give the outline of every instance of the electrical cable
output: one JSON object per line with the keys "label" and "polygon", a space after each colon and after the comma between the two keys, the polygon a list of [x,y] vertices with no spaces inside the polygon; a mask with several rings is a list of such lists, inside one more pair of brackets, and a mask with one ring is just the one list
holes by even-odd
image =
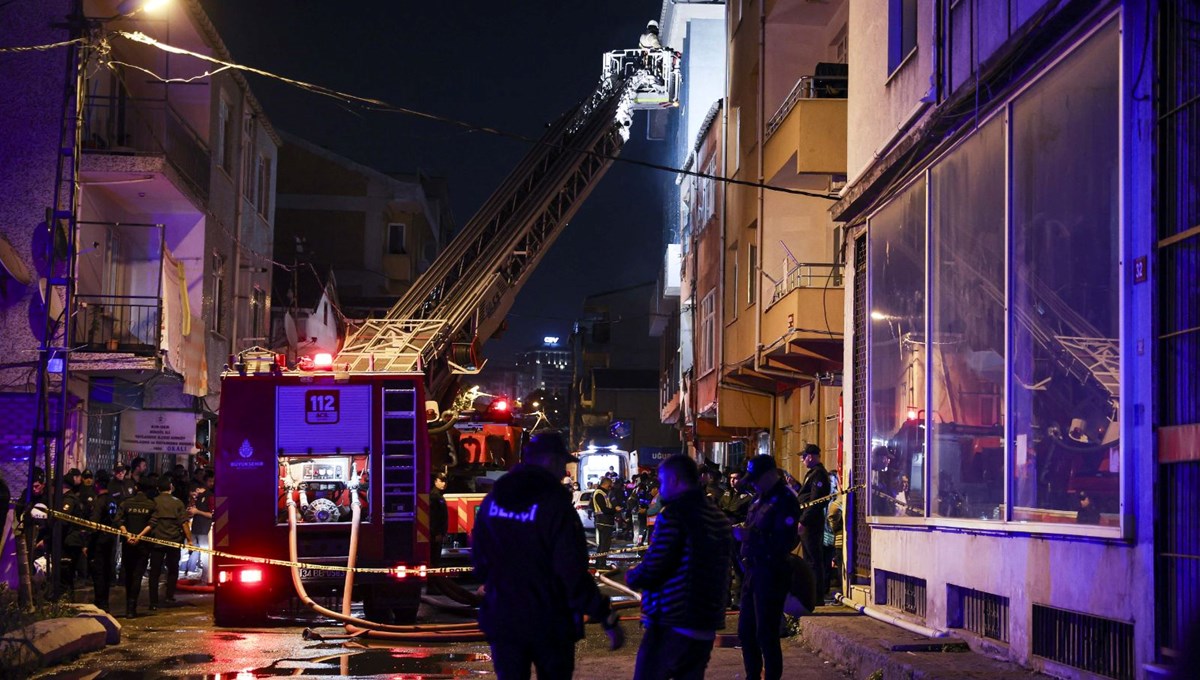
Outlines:
{"label": "electrical cable", "polygon": [[[756,188],[776,192],[835,201],[839,200],[837,196],[783,187],[760,182],[725,177],[634,159],[620,157],[591,150],[574,148],[563,145],[546,142],[532,137],[466,121],[448,116],[430,113],[397,105],[378,99],[365,97],[277,74],[254,67],[227,61],[163,43],[141,32],[130,32],[118,30],[112,33],[128,40],[151,46],[169,53],[191,57],[222,66],[222,70],[233,69],[276,80],[295,87],[348,104],[357,104],[370,110],[389,113],[396,113],[454,126],[473,132],[479,132],[536,145],[544,145],[605,160],[629,164],[655,170],[717,181],[728,184]],[[145,69],[140,69],[164,82],[169,81]]]}

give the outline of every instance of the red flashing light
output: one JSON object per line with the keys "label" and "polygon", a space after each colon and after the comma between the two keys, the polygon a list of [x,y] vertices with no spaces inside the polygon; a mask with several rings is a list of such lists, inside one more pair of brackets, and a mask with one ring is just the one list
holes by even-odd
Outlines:
{"label": "red flashing light", "polygon": [[313,356],[313,362],[314,368],[321,369],[330,369],[333,365],[333,356],[329,353],[321,352],[323,353],[318,353]]}
{"label": "red flashing light", "polygon": [[394,568],[393,575],[398,579],[402,579],[406,578],[408,574],[408,567],[404,565],[400,565]]}
{"label": "red flashing light", "polygon": [[493,402],[491,406],[492,410],[499,412],[507,412],[509,409],[509,402],[504,399],[498,399]]}
{"label": "red flashing light", "polygon": [[916,421],[922,419],[924,415],[924,410],[909,407],[908,411],[907,409],[906,417],[908,421]]}
{"label": "red flashing light", "polygon": [[263,573],[261,569],[244,569],[239,574],[239,581],[242,583],[261,583],[263,580]]}
{"label": "red flashing light", "polygon": [[231,576],[230,572],[222,570],[218,575],[218,583],[225,583],[230,580]]}

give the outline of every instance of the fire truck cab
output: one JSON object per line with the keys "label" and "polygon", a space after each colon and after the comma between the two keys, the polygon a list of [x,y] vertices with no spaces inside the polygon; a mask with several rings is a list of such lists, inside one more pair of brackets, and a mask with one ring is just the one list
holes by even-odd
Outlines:
{"label": "fire truck cab", "polygon": [[[215,464],[214,549],[229,554],[287,561],[289,554],[288,494],[297,502],[297,541],[299,561],[312,565],[346,565],[350,550],[351,501],[356,493],[362,505],[357,561],[359,567],[418,567],[429,563],[428,504],[429,462],[422,375],[313,373],[234,375],[223,378]],[[214,620],[220,627],[263,624],[271,612],[283,608],[295,595],[290,567],[218,556],[214,560]],[[422,584],[409,568],[405,579],[389,574],[360,574],[355,577],[354,598],[363,602],[365,616],[378,622],[415,620]],[[315,597],[342,591],[345,573],[304,567],[299,570],[307,591]]]}

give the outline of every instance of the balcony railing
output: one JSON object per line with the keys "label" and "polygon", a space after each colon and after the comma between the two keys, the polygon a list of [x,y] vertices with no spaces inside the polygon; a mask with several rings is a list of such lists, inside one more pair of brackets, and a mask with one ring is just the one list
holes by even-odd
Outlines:
{"label": "balcony railing", "polygon": [[86,153],[126,155],[165,155],[167,160],[191,186],[201,199],[208,199],[210,184],[210,156],[208,146],[200,136],[165,99],[130,97],[123,91],[116,94],[90,95],[86,98],[84,113],[83,148]]}
{"label": "balcony railing", "polygon": [[816,74],[801,76],[783,103],[767,123],[766,135],[767,139],[777,130],[798,102],[803,99],[844,99],[848,97],[848,73],[846,64],[826,63],[818,63],[816,69]]}
{"label": "balcony railing", "polygon": [[844,264],[839,263],[795,263],[788,271],[783,279],[775,283],[771,300],[771,304],[775,304],[789,293],[795,290],[803,288],[840,288],[844,286],[843,271]]}
{"label": "balcony railing", "polygon": [[157,297],[145,296],[93,295],[77,295],[77,310],[73,331],[72,347],[77,351],[90,352],[118,352],[140,354],[155,354],[160,344],[161,300]]}

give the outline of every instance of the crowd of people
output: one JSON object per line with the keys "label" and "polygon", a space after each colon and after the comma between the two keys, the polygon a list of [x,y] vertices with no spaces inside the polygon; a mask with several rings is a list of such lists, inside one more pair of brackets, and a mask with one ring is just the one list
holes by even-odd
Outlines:
{"label": "crowd of people", "polygon": [[[716,637],[732,599],[739,611],[738,630],[747,678],[782,678],[781,628],[785,611],[799,616],[820,605],[833,577],[835,547],[841,530],[841,509],[829,503],[837,483],[820,462],[820,449],[810,445],[801,456],[806,468],[803,480],[792,479],[769,455],[758,455],[727,478],[714,466],[700,466],[687,455],[674,455],[658,465],[657,478],[647,473],[625,482],[609,474],[591,489],[597,549],[596,570],[608,578],[620,578],[605,558],[614,536],[627,524],[631,537],[649,533],[649,544],[639,562],[623,575],[627,586],[641,591],[643,634],[634,679],[703,677]],[[600,622],[614,650],[623,644],[624,634],[613,604],[603,597],[591,575],[586,536],[574,508],[564,470],[574,459],[559,436],[548,433],[534,436],[523,452],[523,463],[500,479],[482,504],[472,537],[476,573],[484,582],[480,624],[490,643],[499,678],[529,678],[531,665],[542,678],[567,678],[573,673],[575,642],[583,637],[583,621]]]}
{"label": "crowd of people", "polygon": [[[63,475],[61,500],[56,509],[66,515],[124,532],[119,534],[65,520],[61,522],[61,554],[57,576],[60,591],[73,601],[80,579],[91,581],[94,605],[111,612],[110,593],[118,578],[124,587],[126,601],[123,615],[130,618],[138,616],[138,606],[143,578],[148,576],[148,610],[157,611],[161,602],[174,603],[180,570],[186,575],[195,574],[202,583],[208,583],[209,559],[199,548],[209,548],[209,532],[212,523],[214,474],[206,456],[198,453],[192,470],[179,463],[168,473],[150,472],[147,459],[137,456],[127,463],[96,471],[71,468]],[[33,526],[25,533],[30,545],[29,556],[39,573],[44,571],[50,553],[52,525],[46,511],[54,504],[52,489],[47,488],[45,472],[35,467],[28,500]],[[189,547],[185,560],[182,548],[148,541],[146,537]]]}

